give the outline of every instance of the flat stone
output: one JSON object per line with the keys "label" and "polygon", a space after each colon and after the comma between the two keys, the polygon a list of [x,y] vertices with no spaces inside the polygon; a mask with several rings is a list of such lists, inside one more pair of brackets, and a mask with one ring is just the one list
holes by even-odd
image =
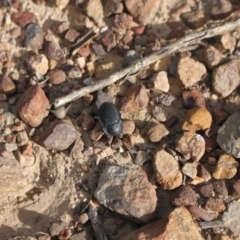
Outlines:
{"label": "flat stone", "polygon": [[200,218],[201,219],[205,221],[212,221],[214,218],[214,216],[210,214],[203,209],[199,207],[195,206],[187,206],[188,211],[198,219]]}
{"label": "flat stone", "polygon": [[183,105],[185,108],[200,107],[206,107],[206,104],[205,99],[203,94],[200,90],[196,89],[192,90],[183,90],[182,95],[183,101]]}
{"label": "flat stone", "polygon": [[208,68],[212,70],[222,63],[224,61],[225,57],[219,50],[212,46],[207,46],[204,50],[204,59]]}
{"label": "flat stone", "polygon": [[103,7],[101,1],[102,0],[88,0],[85,6],[85,10],[88,17],[92,18],[98,25],[98,26],[102,26],[103,24],[103,16],[104,18]]}
{"label": "flat stone", "polygon": [[224,98],[228,96],[239,86],[240,82],[240,73],[239,69],[240,65],[240,60],[230,60],[230,61],[226,63],[221,65],[215,69],[214,70],[212,74],[212,86],[214,91]]}
{"label": "flat stone", "polygon": [[222,217],[223,223],[224,221],[224,226],[228,229],[233,233],[233,237],[239,238],[240,234],[240,227],[239,223],[240,219],[240,201],[239,199],[228,203],[228,210],[224,212],[223,216]]}
{"label": "flat stone", "polygon": [[49,82],[55,85],[58,84],[59,84],[65,81],[66,80],[66,76],[65,72],[59,69],[54,69],[50,71],[49,71],[47,75],[49,76]]}
{"label": "flat stone", "polygon": [[152,87],[157,90],[163,91],[164,92],[168,92],[170,87],[168,79],[167,72],[165,71],[162,71],[155,73],[151,78],[150,80],[152,84]]}
{"label": "flat stone", "polygon": [[48,60],[44,54],[39,54],[41,55],[34,55],[30,57],[27,61],[28,65],[35,71],[41,74],[41,75],[45,75],[47,73],[49,65],[48,67]]}
{"label": "flat stone", "polygon": [[16,12],[11,15],[11,17],[12,21],[16,24],[23,28],[27,25],[27,24],[32,23],[36,21],[36,17],[34,13],[30,12]]}
{"label": "flat stone", "polygon": [[208,198],[204,206],[205,210],[210,211],[221,212],[225,211],[226,208],[224,204],[223,200],[222,200],[219,198]]}
{"label": "flat stone", "polygon": [[240,113],[237,112],[237,113],[232,114],[224,123],[219,129],[217,135],[217,141],[221,149],[228,154],[234,157],[239,158],[240,158],[240,131],[238,123],[240,117]]}
{"label": "flat stone", "polygon": [[129,15],[125,13],[121,13],[116,15],[115,15],[114,19],[114,23],[117,28],[127,29],[131,29],[132,25],[132,20],[133,20],[132,16]]}
{"label": "flat stone", "polygon": [[32,127],[36,127],[40,125],[45,117],[48,116],[49,112],[47,109],[50,109],[50,106],[49,101],[46,96],[44,92],[40,87],[35,85],[28,88],[22,95],[19,101],[18,106],[18,112],[21,118],[24,122]]}
{"label": "flat stone", "polygon": [[227,17],[231,14],[232,10],[232,5],[230,1],[228,0],[220,0],[218,1],[212,2],[212,7],[211,5],[210,13],[211,17],[215,20],[219,20],[223,19]]}
{"label": "flat stone", "polygon": [[184,119],[182,124],[181,129],[185,131],[191,131],[195,132],[200,130],[204,130],[209,129],[212,123],[212,117],[210,112],[205,108],[194,107],[188,111]]}
{"label": "flat stone", "polygon": [[18,191],[22,188],[26,187],[27,185],[27,181],[22,172],[22,170],[18,161],[14,159],[2,157],[0,155],[0,176],[1,174],[0,183],[0,193],[13,192]]}
{"label": "flat stone", "polygon": [[196,163],[185,163],[183,167],[182,168],[182,173],[187,176],[193,179],[197,176],[197,167]]}
{"label": "flat stone", "polygon": [[157,95],[153,97],[153,101],[158,104],[161,104],[165,106],[171,106],[172,103],[175,99],[175,97],[170,94],[166,93],[160,93],[162,94],[157,94]]}
{"label": "flat stone", "polygon": [[162,149],[163,150],[158,150],[154,155],[153,163],[153,167],[156,180],[161,186],[163,189],[168,190],[174,189],[178,187],[182,184],[182,174],[180,170],[179,164],[175,159],[174,157],[164,150]]}
{"label": "flat stone", "polygon": [[184,132],[177,140],[175,149],[182,154],[186,161],[192,159],[193,161],[198,162],[201,158],[205,152],[205,142],[202,136],[193,132]]}
{"label": "flat stone", "polygon": [[170,199],[171,203],[176,206],[182,206],[195,205],[197,201],[197,196],[194,190],[188,185],[183,185],[171,192]]}
{"label": "flat stone", "polygon": [[216,168],[213,173],[212,176],[216,179],[230,179],[234,177],[236,175],[239,164],[234,158],[226,154],[223,154],[219,157]]}
{"label": "flat stone", "polygon": [[155,190],[153,186],[148,182],[146,174],[141,168],[132,165],[128,167],[120,166],[107,166],[101,175],[99,181],[98,186],[94,193],[95,198],[102,204],[111,210],[120,214],[137,222],[143,222],[141,223],[149,222],[153,218],[157,203],[157,198]]}
{"label": "flat stone", "polygon": [[124,98],[122,102],[122,104],[121,111],[125,113],[132,113],[139,110],[143,109],[147,107],[149,102],[149,99],[145,86],[141,84],[134,84],[132,85],[131,85]]}
{"label": "flat stone", "polygon": [[23,42],[24,47],[25,47],[29,48],[33,50],[37,50],[42,49],[43,41],[43,32],[40,26],[36,23],[32,23],[28,24],[25,30],[25,35],[24,44]]}
{"label": "flat stone", "polygon": [[179,60],[177,68],[177,74],[178,78],[182,84],[185,88],[190,87],[200,81],[203,75],[206,74],[207,71],[204,65],[201,63],[189,57],[184,57]]}
{"label": "flat stone", "polygon": [[146,25],[152,22],[153,19],[158,11],[160,6],[160,2],[157,0],[150,0],[146,1],[142,0],[138,1],[132,0],[123,0],[124,4],[130,14],[140,23],[144,25]]}
{"label": "flat stone", "polygon": [[63,119],[65,120],[56,120],[46,129],[44,131],[41,135],[37,136],[36,139],[39,143],[47,149],[51,149],[55,150],[60,151],[66,150],[80,135],[78,131],[76,130],[72,124],[71,120],[67,119]]}
{"label": "flat stone", "polygon": [[0,93],[4,93],[5,95],[10,96],[14,94],[16,90],[16,86],[15,84],[9,76],[5,75],[1,76],[0,77]]}
{"label": "flat stone", "polygon": [[46,55],[48,59],[59,61],[63,58],[64,54],[64,50],[61,48],[57,42],[48,42],[47,46],[46,47]]}
{"label": "flat stone", "polygon": [[107,17],[111,15],[111,14],[115,14],[120,13],[123,11],[124,7],[121,1],[122,0],[107,0],[104,6],[104,15]]}
{"label": "flat stone", "polygon": [[149,129],[147,133],[148,139],[152,142],[159,142],[164,136],[168,135],[169,131],[168,130],[163,124],[159,123],[153,123],[151,127]]}
{"label": "flat stone", "polygon": [[185,12],[181,14],[181,18],[186,26],[192,29],[196,29],[202,27],[203,27],[206,22],[206,19],[203,11],[198,9],[189,12]]}

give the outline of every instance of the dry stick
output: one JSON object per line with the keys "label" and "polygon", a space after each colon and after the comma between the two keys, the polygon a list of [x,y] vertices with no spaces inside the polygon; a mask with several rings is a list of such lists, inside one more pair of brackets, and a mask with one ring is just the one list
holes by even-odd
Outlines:
{"label": "dry stick", "polygon": [[108,86],[112,84],[122,78],[128,74],[134,73],[147,66],[167,56],[168,56],[182,48],[189,46],[191,44],[195,43],[200,40],[208,38],[228,32],[235,30],[238,27],[240,27],[240,19],[233,22],[227,23],[221,26],[193,33],[183,37],[175,42],[170,44],[155,52],[135,62],[130,66],[123,69],[100,81],[96,83],[73,92],[65,96],[56,99],[53,104],[55,108],[57,108],[67,103],[75,100],[85,95],[93,92]]}

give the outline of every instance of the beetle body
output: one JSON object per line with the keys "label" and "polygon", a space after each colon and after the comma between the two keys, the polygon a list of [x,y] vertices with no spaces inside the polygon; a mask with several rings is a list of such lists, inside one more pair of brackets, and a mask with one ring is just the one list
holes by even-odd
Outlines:
{"label": "beetle body", "polygon": [[98,115],[100,123],[103,128],[104,133],[109,137],[115,137],[119,135],[122,131],[123,127],[123,125],[120,114],[118,110],[114,104],[110,102],[105,102],[101,104],[98,111]]}

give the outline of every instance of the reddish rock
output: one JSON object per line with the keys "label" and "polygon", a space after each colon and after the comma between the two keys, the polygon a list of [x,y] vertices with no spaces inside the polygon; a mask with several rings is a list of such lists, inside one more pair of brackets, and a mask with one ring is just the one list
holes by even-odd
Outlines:
{"label": "reddish rock", "polygon": [[160,2],[157,0],[150,0],[146,1],[142,0],[138,1],[134,0],[124,0],[124,4],[126,7],[129,13],[140,23],[144,25],[151,23],[160,6]]}
{"label": "reddish rock", "polygon": [[205,143],[204,138],[200,135],[193,132],[184,132],[179,138],[176,143],[176,150],[181,153],[186,160],[192,159],[193,161],[198,162],[201,158],[205,152]]}
{"label": "reddish rock", "polygon": [[53,149],[58,151],[62,151],[67,149],[80,135],[78,131],[76,130],[72,124],[71,120],[67,119],[63,119],[65,120],[55,120],[45,131],[35,139],[43,146],[47,149]]}
{"label": "reddish rock", "polygon": [[171,192],[170,199],[171,203],[176,206],[182,206],[195,205],[197,201],[197,196],[194,190],[188,185],[183,185]]}
{"label": "reddish rock", "polygon": [[83,109],[79,118],[79,121],[82,126],[84,130],[92,130],[94,128],[95,124],[94,118],[89,114],[88,113],[87,111]]}
{"label": "reddish rock", "polygon": [[184,57],[179,60],[177,70],[177,74],[180,81],[185,88],[190,87],[200,81],[203,75],[207,73],[205,66],[201,63],[189,57]]}
{"label": "reddish rock", "polygon": [[134,121],[130,120],[123,120],[123,129],[122,133],[124,134],[128,134],[130,135],[134,132],[135,128],[135,124]]}
{"label": "reddish rock", "polygon": [[27,25],[25,32],[24,47],[25,47],[29,48],[33,50],[37,50],[42,49],[43,41],[43,33],[41,27],[36,23],[29,23],[31,24]]}
{"label": "reddish rock", "polygon": [[78,51],[78,54],[82,57],[86,58],[85,59],[91,54],[91,50],[90,50],[89,46],[83,46],[85,47],[81,47]]}
{"label": "reddish rock", "polygon": [[215,110],[212,112],[213,118],[215,125],[217,125],[223,122],[228,118],[228,114],[224,111],[220,110]]}
{"label": "reddish rock", "polygon": [[206,202],[204,208],[208,211],[222,212],[225,211],[226,208],[224,204],[223,200],[222,200],[218,198],[208,198]]}
{"label": "reddish rock", "polygon": [[11,17],[12,21],[16,24],[23,28],[28,24],[31,23],[36,22],[36,17],[34,13],[30,12],[16,12],[11,15]]}
{"label": "reddish rock", "polygon": [[169,132],[163,124],[159,123],[154,123],[149,129],[147,133],[148,139],[152,142],[159,142],[164,136],[168,135]]}
{"label": "reddish rock", "polygon": [[116,42],[115,35],[112,31],[108,30],[102,34],[102,36],[101,41],[102,43],[106,48],[109,53],[110,51],[111,50],[116,46]]}
{"label": "reddish rock", "polygon": [[66,80],[66,76],[65,72],[59,69],[54,69],[48,72],[49,79],[49,82],[56,85],[57,84],[59,84],[65,81]]}
{"label": "reddish rock", "polygon": [[121,13],[116,15],[115,15],[114,19],[114,23],[117,28],[127,29],[131,29],[132,23],[132,18],[133,20],[132,16],[129,15],[125,13]]}
{"label": "reddish rock", "polygon": [[30,87],[24,92],[19,101],[18,106],[18,112],[21,118],[24,122],[32,127],[36,127],[40,125],[41,124],[43,119],[49,114],[49,111],[46,109],[50,109],[50,106],[49,101],[46,96],[44,92],[40,87],[35,85]]}
{"label": "reddish rock", "polygon": [[218,144],[215,138],[216,137],[210,136],[212,137],[207,137],[204,133],[203,137],[206,144],[205,147],[206,152],[210,152],[216,148],[217,148]]}
{"label": "reddish rock", "polygon": [[47,73],[49,65],[48,67],[48,60],[44,54],[40,54],[38,55],[34,55],[32,56],[28,59],[27,60],[28,65],[35,71],[41,74],[41,75],[45,75]]}
{"label": "reddish rock", "polygon": [[223,19],[227,17],[231,14],[232,10],[232,5],[230,1],[228,0],[219,0],[217,1],[213,1],[212,4],[210,11],[211,17],[216,20],[218,20]]}
{"label": "reddish rock", "polygon": [[199,191],[201,195],[201,196],[206,197],[210,197],[214,195],[214,188],[212,182],[206,182],[208,183],[204,183],[199,186]]}
{"label": "reddish rock", "polygon": [[58,34],[61,34],[65,32],[69,29],[70,23],[69,21],[58,21],[56,22],[55,22],[53,26],[52,25],[52,29]]}
{"label": "reddish rock", "polygon": [[149,99],[145,86],[141,84],[134,84],[132,85],[131,85],[123,100],[121,110],[122,111],[125,113],[132,113],[138,110],[139,110],[143,109],[147,107],[149,102]]}
{"label": "reddish rock", "polygon": [[210,221],[214,219],[214,217],[208,213],[203,209],[199,207],[195,206],[187,206],[188,211],[195,216],[195,217],[199,219],[199,218],[205,221]]}
{"label": "reddish rock", "polygon": [[60,47],[58,43],[54,42],[50,42],[47,44],[46,51],[46,55],[48,59],[50,59],[54,60],[59,61],[63,58],[64,54],[64,52],[62,48]]}
{"label": "reddish rock", "polygon": [[132,27],[132,31],[133,31],[135,35],[142,35],[143,34],[145,30],[145,26],[143,25],[138,26]]}
{"label": "reddish rock", "polygon": [[181,18],[186,26],[192,29],[196,29],[202,27],[203,27],[206,22],[206,19],[203,11],[198,9],[189,12],[185,12],[181,14]]}
{"label": "reddish rock", "polygon": [[7,95],[8,96],[9,96],[15,93],[16,89],[16,87],[14,83],[11,79],[11,78],[6,75],[3,75],[0,79],[0,93],[3,93]]}
{"label": "reddish rock", "polygon": [[193,89],[195,90],[183,90],[182,94],[183,102],[183,106],[187,108],[198,107],[206,107],[205,99],[201,91],[197,89]]}
{"label": "reddish rock", "polygon": [[80,35],[81,34],[77,31],[73,29],[69,29],[66,33],[65,35],[65,39],[69,41],[70,42],[75,42],[76,40]]}
{"label": "reddish rock", "polygon": [[224,98],[228,96],[239,86],[240,82],[240,73],[239,69],[240,65],[240,61],[238,60],[230,60],[230,61],[226,63],[221,65],[215,69],[214,70],[212,74],[212,86],[214,91]]}

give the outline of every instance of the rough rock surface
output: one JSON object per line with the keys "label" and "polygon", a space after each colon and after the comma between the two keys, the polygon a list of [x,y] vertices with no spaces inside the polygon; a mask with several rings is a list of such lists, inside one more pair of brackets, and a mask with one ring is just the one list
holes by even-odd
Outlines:
{"label": "rough rock surface", "polygon": [[49,111],[46,109],[50,109],[50,105],[48,100],[44,92],[40,87],[35,85],[28,88],[24,93],[20,99],[18,105],[18,112],[21,118],[24,122],[32,127],[36,127],[40,125],[41,124],[43,119],[49,114]]}
{"label": "rough rock surface", "polygon": [[212,86],[214,91],[224,98],[228,96],[239,86],[240,82],[240,69],[239,71],[240,65],[240,60],[230,60],[230,61],[226,63],[221,65],[213,71],[212,76]]}
{"label": "rough rock surface", "polygon": [[4,193],[8,192],[17,191],[26,186],[27,185],[27,181],[23,174],[22,170],[18,161],[14,159],[8,158],[0,157],[0,176],[1,174],[0,183],[0,193]]}
{"label": "rough rock surface", "polygon": [[[232,114],[220,128],[219,128],[217,136],[217,141],[222,150],[236,158],[240,158],[240,132],[239,125],[235,123],[237,123],[239,121],[240,117],[240,113],[237,112],[237,113]],[[227,142],[226,140],[227,138]]]}
{"label": "rough rock surface", "polygon": [[153,166],[156,180],[165,190],[169,190],[174,189],[182,184],[182,174],[180,170],[178,162],[174,159],[174,157],[164,150],[158,150],[154,155]]}
{"label": "rough rock surface", "polygon": [[126,167],[118,166],[107,166],[104,171],[101,175],[99,181],[98,186],[94,193],[95,198],[102,204],[108,208],[126,217],[138,222],[147,222],[153,218],[157,202],[157,198],[156,193],[152,185],[148,182],[147,177],[144,171],[137,167],[133,166]]}
{"label": "rough rock surface", "polygon": [[168,135],[169,131],[167,129],[163,124],[159,123],[154,123],[149,129],[147,133],[148,137],[151,142],[159,142],[164,136]]}
{"label": "rough rock surface", "polygon": [[131,233],[126,237],[121,238],[121,240],[140,240],[144,239],[161,240],[176,240],[180,239],[203,240],[203,238],[200,233],[197,226],[193,220],[191,215],[185,207],[180,207],[173,210],[167,219],[157,220]]}
{"label": "rough rock surface", "polygon": [[214,69],[216,67],[221,63],[222,63],[225,57],[219,50],[212,46],[209,46],[204,49],[204,59],[206,63],[208,68],[210,69]]}

